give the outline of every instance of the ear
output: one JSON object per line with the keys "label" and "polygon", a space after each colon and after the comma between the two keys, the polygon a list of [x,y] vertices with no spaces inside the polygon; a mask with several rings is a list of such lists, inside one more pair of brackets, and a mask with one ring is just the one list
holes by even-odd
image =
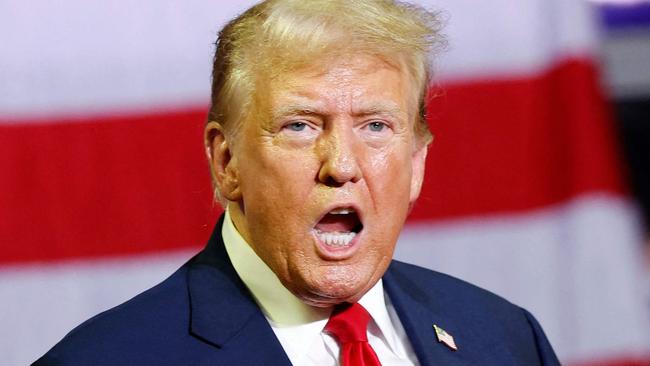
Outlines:
{"label": "ear", "polygon": [[428,144],[422,144],[422,146],[416,148],[411,158],[412,169],[411,182],[409,201],[409,210],[412,208],[420,193],[424,177],[425,170],[425,166],[426,158],[428,150]]}
{"label": "ear", "polygon": [[236,161],[232,154],[230,146],[225,134],[222,125],[214,121],[209,121],[206,126],[204,135],[206,154],[210,165],[217,195],[230,201],[237,201],[241,199],[241,192],[239,184],[238,171]]}

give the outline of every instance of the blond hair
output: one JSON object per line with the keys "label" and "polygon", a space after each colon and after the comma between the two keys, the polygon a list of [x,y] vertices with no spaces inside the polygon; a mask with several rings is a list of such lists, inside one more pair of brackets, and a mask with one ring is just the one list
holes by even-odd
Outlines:
{"label": "blond hair", "polygon": [[243,122],[252,117],[261,97],[256,91],[261,79],[272,77],[344,55],[364,54],[376,56],[407,71],[417,86],[413,97],[418,103],[419,112],[414,125],[415,133],[421,143],[428,144],[432,139],[425,117],[432,51],[444,43],[440,33],[441,23],[439,15],[414,5],[390,0],[266,0],[254,6],[227,24],[219,33],[214,59],[211,104],[208,120],[218,122],[226,133],[234,133]]}

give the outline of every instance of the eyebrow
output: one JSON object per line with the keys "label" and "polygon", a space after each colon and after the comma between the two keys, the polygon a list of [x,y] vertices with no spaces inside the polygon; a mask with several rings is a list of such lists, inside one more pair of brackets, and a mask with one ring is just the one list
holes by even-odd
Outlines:
{"label": "eyebrow", "polygon": [[358,116],[380,115],[395,116],[395,117],[408,115],[407,113],[393,103],[377,103],[359,108],[359,111],[353,113],[353,115]]}
{"label": "eyebrow", "polygon": [[276,120],[286,116],[303,115],[325,115],[326,113],[322,110],[311,105],[301,104],[291,104],[277,108],[272,111],[272,117]]}
{"label": "eyebrow", "polygon": [[[377,103],[362,107],[352,113],[353,116],[357,117],[361,116],[380,115],[399,117],[407,117],[407,112],[403,110],[393,103]],[[301,115],[308,115],[323,116],[327,114],[323,109],[311,104],[291,104],[274,109],[272,115],[275,120],[288,116]]]}

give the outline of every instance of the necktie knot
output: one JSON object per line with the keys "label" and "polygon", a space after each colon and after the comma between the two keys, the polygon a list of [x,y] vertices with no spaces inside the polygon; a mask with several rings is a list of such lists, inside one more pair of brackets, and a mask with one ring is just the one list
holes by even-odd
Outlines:
{"label": "necktie knot", "polygon": [[334,337],[340,345],[340,364],[343,366],[381,366],[380,362],[376,354],[368,342],[367,333],[367,327],[370,319],[370,315],[365,308],[357,303],[352,304],[345,304],[337,306],[332,313],[328,322],[325,327],[325,331]]}
{"label": "necktie knot", "polygon": [[358,342],[367,342],[367,328],[370,318],[369,313],[358,303],[346,304],[337,306],[334,310],[325,328],[326,331],[336,338],[339,343]]}

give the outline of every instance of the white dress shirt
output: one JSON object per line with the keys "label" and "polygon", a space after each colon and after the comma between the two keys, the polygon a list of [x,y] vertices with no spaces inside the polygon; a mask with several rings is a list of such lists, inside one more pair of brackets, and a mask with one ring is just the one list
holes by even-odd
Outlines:
{"label": "white dress shirt", "polygon": [[[323,331],[332,309],[313,307],[305,304],[283,286],[275,274],[257,255],[239,233],[232,222],[227,209],[222,230],[222,235],[227,253],[236,271],[253,296],[260,307],[292,364],[299,365],[338,366],[339,354],[339,346],[334,338]],[[411,347],[402,325],[387,295],[384,294],[381,278],[358,302],[368,311],[372,318],[368,327],[368,340],[383,366],[400,365],[419,365],[415,354]]]}

